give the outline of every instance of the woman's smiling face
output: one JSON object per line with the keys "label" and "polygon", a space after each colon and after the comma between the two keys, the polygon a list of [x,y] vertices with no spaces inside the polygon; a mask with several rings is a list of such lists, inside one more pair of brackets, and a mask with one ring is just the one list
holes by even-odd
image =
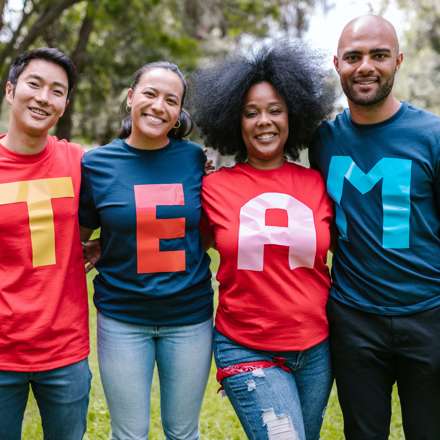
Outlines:
{"label": "woman's smiling face", "polygon": [[243,140],[246,146],[248,159],[248,163],[256,168],[265,169],[278,168],[284,161],[284,147],[289,134],[288,117],[288,111],[284,100],[269,82],[262,82],[252,85],[249,89],[244,99],[241,121],[241,128]]}
{"label": "woman's smiling face", "polygon": [[143,74],[135,88],[128,91],[127,104],[131,108],[132,130],[128,142],[135,146],[159,147],[168,144],[168,134],[175,125],[179,118],[181,109],[184,90],[184,86],[178,75],[170,70],[162,68],[153,68],[148,70]]}

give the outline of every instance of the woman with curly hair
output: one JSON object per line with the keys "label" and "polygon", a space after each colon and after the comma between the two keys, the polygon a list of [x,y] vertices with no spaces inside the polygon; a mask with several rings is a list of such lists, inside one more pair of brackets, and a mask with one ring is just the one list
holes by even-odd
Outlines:
{"label": "woman with curly hair", "polygon": [[230,400],[249,438],[261,440],[266,439],[317,440],[332,383],[328,341],[328,325],[325,311],[330,283],[326,259],[330,243],[330,227],[332,220],[332,207],[319,172],[293,163],[286,159],[297,159],[301,148],[307,147],[317,126],[329,114],[334,98],[325,85],[325,73],[318,58],[302,45],[284,43],[274,47],[263,47],[251,58],[238,55],[199,71],[193,77],[193,116],[207,145],[224,154],[235,154],[238,163],[233,168],[223,168],[203,178],[202,204],[206,217],[206,231],[212,235],[212,243],[220,254],[220,265],[217,275],[220,286],[214,341],[214,353],[218,371],[217,376]]}

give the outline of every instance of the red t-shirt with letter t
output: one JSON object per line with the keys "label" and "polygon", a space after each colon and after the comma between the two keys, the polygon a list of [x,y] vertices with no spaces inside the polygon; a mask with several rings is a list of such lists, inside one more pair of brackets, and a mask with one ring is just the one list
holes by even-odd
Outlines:
{"label": "red t-shirt with letter t", "polygon": [[17,154],[0,145],[0,370],[19,371],[44,371],[72,364],[86,358],[89,352],[88,317],[87,293],[79,232],[78,213],[82,149],[77,145],[49,136],[47,144],[40,153],[32,155]]}

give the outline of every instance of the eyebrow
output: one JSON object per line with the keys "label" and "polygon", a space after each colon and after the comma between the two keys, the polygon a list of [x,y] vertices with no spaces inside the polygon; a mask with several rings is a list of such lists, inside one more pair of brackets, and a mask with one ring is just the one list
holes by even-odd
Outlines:
{"label": "eyebrow", "polygon": [[[158,92],[160,91],[156,88],[152,86],[148,86],[148,85],[141,90],[144,91],[148,89],[152,90],[156,92]],[[168,96],[174,97],[179,100],[180,98],[179,96],[173,93],[166,93],[166,96],[170,97]]]}
{"label": "eyebrow", "polygon": [[[368,52],[369,54],[384,53],[391,53],[391,49],[387,48],[376,48],[372,49]],[[349,50],[345,52],[344,51],[343,56],[352,55],[357,55],[362,53],[362,51],[360,50]]]}
{"label": "eyebrow", "polygon": [[370,51],[370,53],[382,53],[384,52],[391,53],[391,49],[389,48],[375,48]]}
{"label": "eyebrow", "polygon": [[[28,75],[27,78],[32,78],[38,80],[42,82],[45,82],[45,79],[41,76],[37,74],[32,73]],[[52,84],[58,87],[60,87],[66,90],[69,88],[63,83],[58,81],[54,81]]]}

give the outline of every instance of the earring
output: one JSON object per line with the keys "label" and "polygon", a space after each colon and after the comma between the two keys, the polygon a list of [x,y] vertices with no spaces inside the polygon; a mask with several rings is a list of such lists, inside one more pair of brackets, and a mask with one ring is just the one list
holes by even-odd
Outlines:
{"label": "earring", "polygon": [[176,123],[173,127],[175,129],[177,129],[181,127],[181,122],[179,118]]}
{"label": "earring", "polygon": [[127,113],[130,113],[131,111],[131,107],[127,104],[126,103],[125,109]]}

